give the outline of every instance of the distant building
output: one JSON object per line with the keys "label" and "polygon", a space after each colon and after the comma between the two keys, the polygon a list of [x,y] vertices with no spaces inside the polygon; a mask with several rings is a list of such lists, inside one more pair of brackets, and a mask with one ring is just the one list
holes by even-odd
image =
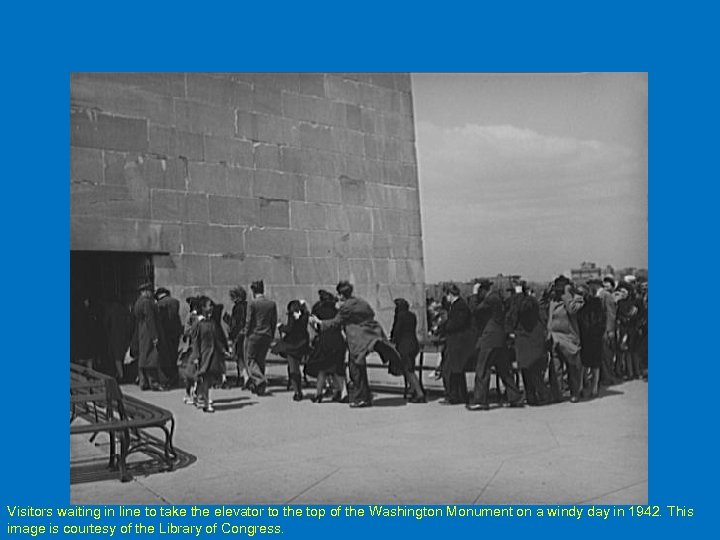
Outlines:
{"label": "distant building", "polygon": [[591,279],[601,279],[602,275],[602,269],[598,267],[595,263],[591,262],[582,262],[579,269],[571,269],[571,279],[574,281],[587,281]]}

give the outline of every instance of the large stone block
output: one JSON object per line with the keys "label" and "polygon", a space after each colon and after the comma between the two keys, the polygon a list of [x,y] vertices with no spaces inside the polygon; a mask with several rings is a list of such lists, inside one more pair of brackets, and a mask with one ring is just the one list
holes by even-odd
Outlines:
{"label": "large stone block", "polygon": [[293,258],[293,269],[294,283],[301,285],[306,284],[338,283],[338,271],[337,264],[333,258]]}
{"label": "large stone block", "polygon": [[152,93],[135,87],[110,83],[91,77],[72,78],[71,91],[71,106],[103,111],[106,113],[147,119],[155,123],[166,125],[172,124],[174,116],[173,97]]}
{"label": "large stone block", "polygon": [[188,170],[189,182],[188,187],[189,191],[221,195],[226,195],[228,191],[227,167],[223,164],[200,163],[196,162],[188,162]]}
{"label": "large stone block", "polygon": [[110,84],[121,87],[125,90],[143,90],[152,93],[176,97],[185,97],[185,73],[171,73],[161,72],[155,73],[141,72],[139,73],[72,73],[71,78],[71,88],[77,84],[90,82]]}
{"label": "large stone block", "polygon": [[365,181],[351,178],[344,176],[340,176],[341,196],[343,204],[358,205],[364,205],[367,201],[367,191]]}
{"label": "large stone block", "polygon": [[376,233],[372,237],[372,257],[384,259],[390,258],[393,256],[392,243],[389,235]]}
{"label": "large stone block", "polygon": [[151,216],[153,220],[176,222],[181,222],[186,220],[187,213],[186,198],[186,194],[182,192],[173,190],[163,190],[153,189],[151,192]]}
{"label": "large stone block", "polygon": [[352,104],[345,104],[346,120],[346,128],[353,130],[362,130],[361,111],[360,107],[356,105]]}
{"label": "large stone block", "polygon": [[[211,285],[210,276],[210,268],[208,256],[203,255],[173,254],[175,255],[154,256],[155,276],[156,283],[163,286],[176,288],[182,286],[205,287]],[[174,291],[178,299],[184,299],[195,294],[179,294]]]}
{"label": "large stone block", "polygon": [[246,231],[246,250],[248,254],[257,255],[303,257],[308,257],[308,245],[307,236],[304,231],[297,231],[285,229],[254,229],[252,228]]}
{"label": "large stone block", "polygon": [[71,250],[110,251],[145,252],[159,252],[170,251],[174,246],[173,242],[178,229],[177,225],[152,222],[147,220],[125,219],[112,218],[104,215],[71,215]]}
{"label": "large stone block", "polygon": [[305,186],[306,184],[306,196],[308,201],[316,202],[337,203],[342,202],[340,182],[338,179],[315,176],[306,177]]}
{"label": "large stone block", "polygon": [[251,85],[235,81],[227,77],[200,73],[188,73],[187,78],[187,88],[188,98],[198,101],[233,109],[237,108],[246,110],[250,108],[252,101],[252,96]]}
{"label": "large stone block", "polygon": [[388,259],[372,259],[373,271],[374,278],[376,283],[385,284],[390,283],[390,265],[391,261]]}
{"label": "large stone block", "polygon": [[222,162],[234,166],[247,167],[252,168],[254,165],[252,143],[238,139],[229,137],[205,136],[204,144],[205,148],[205,160],[209,162]]}
{"label": "large stone block", "polygon": [[254,166],[257,169],[264,169],[277,171],[281,170],[280,146],[273,144],[266,144],[258,143],[253,146]]}
{"label": "large stone block", "polygon": [[77,147],[71,147],[71,171],[70,175],[71,181],[100,184],[104,182],[104,172],[103,153],[101,150]]}
{"label": "large stone block", "polygon": [[235,133],[235,111],[229,108],[217,106],[205,103],[186,100],[175,100],[175,122],[178,129],[196,133],[226,136],[233,136]]}
{"label": "large stone block", "polygon": [[246,111],[238,110],[236,113],[235,136],[250,140],[257,140],[257,122],[256,115]]}
{"label": "large stone block", "polygon": [[187,168],[186,162],[182,159],[178,158],[162,158],[146,157],[140,162],[127,162],[124,167],[126,177],[129,174],[140,174],[148,186],[165,189],[186,190]]}
{"label": "large stone block", "polygon": [[275,199],[259,197],[258,224],[262,227],[276,227],[287,228],[290,226],[289,207],[289,201],[281,199]]}
{"label": "large stone block", "polygon": [[298,87],[298,93],[308,95],[319,97],[325,97],[325,75],[321,73],[297,73]]}
{"label": "large stone block", "polygon": [[183,224],[182,233],[183,252],[187,253],[225,255],[230,256],[237,256],[244,253],[244,227],[239,227],[201,224]]}
{"label": "large stone block", "polygon": [[305,200],[305,179],[302,175],[281,173],[273,171],[263,170],[257,170],[254,175],[253,188],[252,192],[255,197],[262,197],[270,199]]}
{"label": "large stone block", "polygon": [[236,285],[245,282],[243,271],[244,258],[236,257],[209,256],[210,266],[210,277],[212,285],[216,286],[221,285]]}
{"label": "large stone block", "polygon": [[372,284],[378,282],[375,278],[372,260],[370,259],[360,259],[352,258],[348,260],[350,268],[350,281],[356,284]]}
{"label": "large stone block", "polygon": [[259,207],[257,199],[249,198],[220,196],[210,195],[208,198],[210,219],[210,223],[228,225],[239,225],[254,226],[259,223],[258,212],[259,214]]}
{"label": "large stone block", "polygon": [[333,126],[344,126],[346,122],[345,108],[342,104],[323,99],[308,96],[284,93],[282,97],[283,103],[283,115],[293,120]]}
{"label": "large stone block", "polygon": [[291,258],[287,256],[248,256],[241,264],[242,277],[244,275],[244,283],[248,283],[260,279],[265,280],[266,286],[273,285],[290,285],[293,283],[292,262]]}
{"label": "large stone block", "polygon": [[200,161],[204,160],[204,142],[202,134],[193,133],[187,132],[170,127],[154,125],[150,125],[149,130],[149,152],[165,157],[172,158],[182,157],[189,160]]}
{"label": "large stone block", "polygon": [[192,222],[209,223],[209,210],[208,195],[203,193],[186,193],[186,221]]}
{"label": "large stone block", "polygon": [[358,84],[356,81],[350,80],[345,78],[340,75],[328,74],[325,81],[326,89],[326,95],[333,100],[354,104],[359,103],[360,92]]}
{"label": "large stone block", "polygon": [[252,94],[252,101],[251,110],[257,113],[275,115],[279,116],[282,115],[282,93],[279,87],[256,86]]}
{"label": "large stone block", "polygon": [[304,148],[314,148],[319,150],[334,151],[337,149],[336,141],[338,140],[333,136],[336,134],[330,127],[321,125],[314,125],[303,122],[300,126],[300,146]]}
{"label": "large stone block", "polygon": [[350,232],[351,229],[350,222],[347,210],[350,207],[337,204],[327,205],[326,212],[326,223],[324,228],[331,231]]}
{"label": "large stone block", "polygon": [[300,137],[299,132],[295,123],[288,119],[282,117],[262,114],[258,114],[253,117],[256,127],[256,132],[254,133],[253,140],[270,143],[298,146],[300,141]]}
{"label": "large stone block", "polygon": [[328,228],[327,205],[316,203],[309,203],[292,201],[290,208],[290,227],[294,229],[311,230],[324,230]]}
{"label": "large stone block", "polygon": [[349,257],[351,253],[350,240],[350,233],[335,232],[329,231],[308,231],[307,235],[308,237],[309,255],[312,257],[319,257],[324,258],[328,257],[345,258]]}
{"label": "large stone block", "polygon": [[347,215],[349,224],[349,228],[351,232],[372,233],[373,229],[372,210],[364,207],[354,207],[350,206],[344,208]]}
{"label": "large stone block", "polygon": [[114,218],[150,219],[150,204],[149,191],[142,191],[132,190],[125,186],[95,185],[83,183],[79,184],[71,184],[71,215],[94,215]]}
{"label": "large stone block", "polygon": [[130,118],[109,115],[87,110],[72,110],[71,115],[71,146],[125,151],[132,151],[145,152],[148,147],[148,123],[146,119]]}
{"label": "large stone block", "polygon": [[350,233],[350,252],[354,258],[372,258],[373,256],[374,235],[362,233]]}
{"label": "large stone block", "polygon": [[227,167],[227,194],[232,196],[243,197],[250,197],[254,173],[253,169],[240,167]]}
{"label": "large stone block", "polygon": [[370,73],[370,80],[373,85],[384,87],[390,89],[396,89],[396,81],[394,73]]}

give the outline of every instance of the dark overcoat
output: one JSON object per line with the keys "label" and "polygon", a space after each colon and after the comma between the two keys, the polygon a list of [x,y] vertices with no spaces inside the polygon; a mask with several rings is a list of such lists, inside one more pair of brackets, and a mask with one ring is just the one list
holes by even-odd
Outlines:
{"label": "dark overcoat", "polygon": [[605,310],[602,299],[595,297],[587,297],[584,304],[577,313],[577,317],[580,334],[581,348],[581,360],[584,367],[599,368],[602,362],[602,356],[603,338],[606,328],[606,317]]}
{"label": "dark overcoat", "polygon": [[[345,368],[344,363],[347,346],[340,327],[335,327],[322,330],[318,333],[314,341],[312,351],[306,365],[305,373],[313,377],[317,377],[320,371],[330,371],[336,374],[344,374]],[[321,320],[330,320],[336,317],[338,310],[333,302],[329,301],[323,302],[318,301],[313,307],[311,313]]]}
{"label": "dark overcoat", "polygon": [[444,325],[443,333],[446,338],[446,344],[442,366],[443,375],[464,373],[469,360],[474,357],[475,344],[474,340],[475,332],[472,326],[472,315],[467,303],[462,298],[458,298],[449,308],[447,320]]}
{"label": "dark overcoat", "polygon": [[225,361],[226,343],[224,335],[222,335],[219,325],[213,319],[202,319],[197,322],[193,328],[193,334],[191,338],[192,346],[192,359],[198,361],[197,368],[197,375],[201,376],[206,374],[217,375],[224,373],[225,369]]}
{"label": "dark overcoat", "polygon": [[415,359],[420,351],[420,346],[416,335],[417,319],[415,314],[405,306],[396,308],[394,320],[390,338],[391,342],[395,344],[396,348],[400,354],[402,362],[399,364],[390,363],[389,370],[392,375],[402,375],[405,370],[413,371],[415,364]]}
{"label": "dark overcoat", "polygon": [[508,315],[508,329],[515,333],[514,345],[518,367],[522,369],[527,369],[533,366],[536,362],[545,360],[547,356],[545,344],[546,340],[546,324],[540,316],[540,306],[538,300],[531,296],[517,295],[513,300],[511,311]]}
{"label": "dark overcoat", "polygon": [[157,308],[154,299],[141,295],[135,303],[133,311],[136,326],[134,338],[137,354],[138,366],[142,369],[150,369],[159,367],[159,355],[157,347],[153,343],[154,340],[160,340],[160,328],[158,320]]}

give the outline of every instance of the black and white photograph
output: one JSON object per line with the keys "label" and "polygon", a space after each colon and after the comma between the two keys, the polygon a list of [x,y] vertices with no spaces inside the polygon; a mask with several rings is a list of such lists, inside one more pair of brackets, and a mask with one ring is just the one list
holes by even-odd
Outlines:
{"label": "black and white photograph", "polygon": [[558,504],[648,504],[648,73],[499,73],[75,72],[70,75],[70,501],[74,504]]}

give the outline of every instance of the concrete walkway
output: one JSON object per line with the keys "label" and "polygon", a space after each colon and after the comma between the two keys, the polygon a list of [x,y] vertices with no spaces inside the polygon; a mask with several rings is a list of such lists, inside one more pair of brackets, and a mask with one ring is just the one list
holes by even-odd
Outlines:
{"label": "concrete walkway", "polygon": [[[271,387],[272,395],[260,398],[239,389],[213,391],[217,412],[210,415],[182,403],[183,390],[160,393],[142,392],[135,386],[123,386],[123,391],[173,411],[176,419],[175,447],[195,457],[188,465],[171,472],[136,473],[133,481],[124,484],[106,475],[70,486],[72,503],[113,504],[267,503],[314,504],[368,503],[419,504],[565,504],[584,503],[613,504],[648,503],[647,382],[633,381],[606,390],[601,398],[591,401],[518,409],[496,408],[486,412],[468,412],[461,406],[442,406],[434,393],[429,404],[406,404],[398,392],[377,392],[374,408],[354,410],[345,405],[330,403],[293,402],[284,387]],[[84,436],[71,436],[71,469],[93,463],[101,467],[107,455],[107,435],[102,435],[91,445]],[[371,381],[399,383],[380,370],[371,370]],[[285,368],[274,365],[272,372],[281,376]]]}

